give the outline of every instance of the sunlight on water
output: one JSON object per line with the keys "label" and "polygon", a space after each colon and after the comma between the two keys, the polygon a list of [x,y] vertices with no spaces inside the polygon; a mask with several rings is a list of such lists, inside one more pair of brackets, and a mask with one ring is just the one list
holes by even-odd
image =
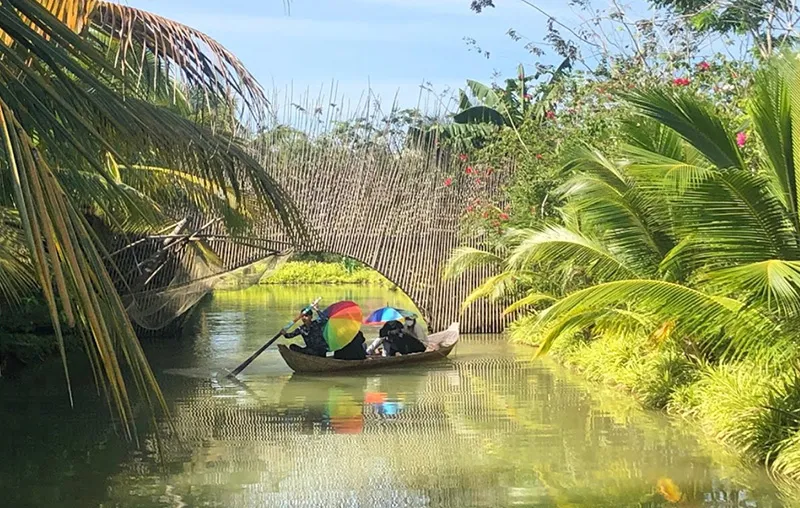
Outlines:
{"label": "sunlight on water", "polygon": [[[147,347],[167,397],[178,434],[166,435],[160,446],[151,431],[142,430],[142,449],[131,450],[114,435],[102,402],[83,393],[74,412],[63,399],[58,376],[34,371],[3,387],[3,463],[0,467],[0,485],[11,506],[181,507],[364,506],[388,507],[549,506],[780,506],[769,483],[759,472],[716,465],[693,438],[663,416],[616,406],[595,393],[591,386],[548,362],[531,362],[532,349],[509,345],[497,336],[464,337],[448,361],[381,372],[310,377],[291,374],[275,350],[269,350],[242,374],[242,383],[229,382],[222,374],[256,349],[302,306],[322,292],[327,304],[338,298],[351,298],[370,309],[387,304],[410,307],[401,294],[381,289],[304,288],[260,288],[218,295],[204,310],[195,336],[160,341]],[[164,463],[160,465],[156,450],[161,447]]]}

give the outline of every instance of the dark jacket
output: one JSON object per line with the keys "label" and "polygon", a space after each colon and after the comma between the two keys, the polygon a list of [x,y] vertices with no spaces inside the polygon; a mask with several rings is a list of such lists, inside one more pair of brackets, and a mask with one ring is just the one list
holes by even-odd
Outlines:
{"label": "dark jacket", "polygon": [[348,345],[341,349],[334,352],[334,358],[348,360],[362,360],[366,358],[366,354],[364,345],[365,339],[362,332],[359,331],[353,340]]}
{"label": "dark jacket", "polygon": [[301,335],[306,345],[306,349],[322,357],[328,351],[328,347],[323,335],[324,322],[318,319],[313,321],[308,325],[304,324],[292,331],[284,333],[286,338],[292,338]]}
{"label": "dark jacket", "polygon": [[398,321],[389,321],[381,329],[379,333],[379,337],[385,337],[390,344],[390,355],[394,356],[395,353],[406,354],[420,352],[424,352],[426,348],[421,342],[411,335],[404,332],[403,324]]}

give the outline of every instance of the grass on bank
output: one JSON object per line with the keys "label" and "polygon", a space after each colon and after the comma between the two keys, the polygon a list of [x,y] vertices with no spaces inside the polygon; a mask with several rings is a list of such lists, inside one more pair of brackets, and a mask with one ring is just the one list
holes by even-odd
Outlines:
{"label": "grass on bank", "polygon": [[269,273],[261,279],[260,284],[290,285],[323,284],[339,285],[343,284],[389,286],[393,285],[390,281],[375,271],[363,265],[350,265],[338,262],[300,261],[290,261],[281,265],[276,271]]}

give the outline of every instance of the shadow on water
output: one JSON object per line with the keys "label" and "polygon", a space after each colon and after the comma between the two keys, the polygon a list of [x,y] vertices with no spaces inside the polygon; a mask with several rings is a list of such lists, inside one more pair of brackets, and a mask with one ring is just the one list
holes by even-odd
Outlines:
{"label": "shadow on water", "polygon": [[148,344],[148,350],[170,406],[177,432],[164,438],[161,449],[164,465],[159,464],[153,431],[141,422],[142,447],[134,451],[114,435],[104,403],[83,391],[74,411],[68,408],[59,369],[45,369],[0,387],[2,397],[0,487],[9,506],[122,507],[379,506],[403,507],[592,506],[781,506],[770,484],[758,470],[721,468],[686,430],[657,414],[618,408],[594,390],[548,362],[530,362],[531,350],[508,345],[499,337],[465,337],[448,362],[349,375],[292,375],[274,350],[267,351],[235,384],[218,374],[248,355],[296,306],[298,298],[259,288],[245,296],[215,299],[205,311],[196,337]]}

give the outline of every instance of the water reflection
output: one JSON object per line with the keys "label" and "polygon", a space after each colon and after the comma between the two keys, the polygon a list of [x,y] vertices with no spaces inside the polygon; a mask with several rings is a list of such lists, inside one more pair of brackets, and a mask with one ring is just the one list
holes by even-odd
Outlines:
{"label": "water reflection", "polygon": [[[206,313],[204,330],[188,343],[166,342],[150,348],[178,431],[159,443],[152,432],[144,431],[144,447],[135,453],[111,444],[100,403],[91,421],[61,405],[44,411],[58,423],[55,440],[42,428],[22,424],[37,417],[51,399],[27,385],[27,405],[20,399],[0,422],[14,425],[13,438],[0,437],[7,463],[0,465],[0,486],[16,506],[105,506],[126,507],[209,506],[232,507],[271,506],[486,507],[509,506],[780,506],[769,483],[759,471],[721,469],[699,448],[694,438],[659,415],[619,408],[550,363],[531,362],[529,349],[510,346],[499,337],[465,337],[446,363],[355,375],[305,376],[290,374],[274,350],[260,358],[239,384],[211,375],[260,343],[266,330],[281,322],[280,298],[273,294],[233,303],[217,299]],[[67,452],[58,443],[72,438],[84,447]],[[241,311],[235,325],[220,316]],[[238,345],[209,352],[208,344]],[[161,449],[164,462],[160,464],[156,450]],[[294,298],[283,307],[294,308]]]}

